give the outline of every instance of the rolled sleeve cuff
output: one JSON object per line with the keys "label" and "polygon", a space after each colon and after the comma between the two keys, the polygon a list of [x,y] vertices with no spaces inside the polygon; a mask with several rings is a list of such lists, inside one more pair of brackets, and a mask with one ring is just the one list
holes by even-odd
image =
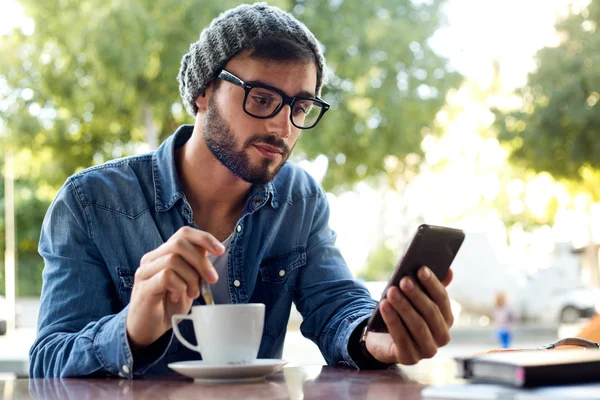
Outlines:
{"label": "rolled sleeve cuff", "polygon": [[136,357],[134,367],[134,358],[127,339],[126,324],[128,309],[128,305],[122,311],[108,319],[100,328],[94,338],[93,345],[94,351],[100,362],[106,371],[114,375],[124,378],[132,379],[134,375],[140,375],[144,374],[146,370],[163,358],[172,340],[172,330],[170,330]]}

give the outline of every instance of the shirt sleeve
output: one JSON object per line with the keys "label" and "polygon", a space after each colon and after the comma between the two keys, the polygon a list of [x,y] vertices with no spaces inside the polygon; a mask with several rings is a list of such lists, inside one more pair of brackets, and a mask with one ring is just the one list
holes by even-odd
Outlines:
{"label": "shirt sleeve", "polygon": [[86,217],[85,205],[80,200],[73,182],[69,180],[61,189],[47,212],[42,228],[38,250],[44,261],[43,282],[38,323],[38,335],[30,351],[30,377],[37,378],[112,375],[131,378],[136,374],[141,374],[163,356],[171,339],[170,334],[160,339],[153,348],[152,356],[146,355],[143,362],[134,361],[127,339],[126,326],[128,307],[123,308],[117,297],[115,288],[107,267],[94,241],[89,228],[90,221]]}
{"label": "shirt sleeve", "polygon": [[338,248],[335,246],[336,234],[329,226],[329,206],[324,192],[320,190],[316,199],[307,248],[307,263],[302,269],[299,275],[294,300],[296,307],[303,317],[301,331],[303,335],[317,344],[328,364],[341,367],[361,368],[360,367],[383,368],[382,364],[371,364],[354,350],[352,357],[349,350],[353,350],[358,343],[355,331],[361,328],[374,310],[377,303],[370,295],[366,287],[354,279]]}

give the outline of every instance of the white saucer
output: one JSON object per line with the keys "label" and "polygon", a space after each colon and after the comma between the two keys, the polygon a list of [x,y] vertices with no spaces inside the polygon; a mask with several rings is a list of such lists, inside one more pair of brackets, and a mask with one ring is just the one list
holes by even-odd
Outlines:
{"label": "white saucer", "polygon": [[266,376],[278,371],[288,362],[280,359],[257,359],[250,364],[244,364],[218,365],[206,364],[203,360],[177,362],[168,364],[168,367],[183,375],[193,378],[197,381],[202,382],[240,382],[262,380]]}

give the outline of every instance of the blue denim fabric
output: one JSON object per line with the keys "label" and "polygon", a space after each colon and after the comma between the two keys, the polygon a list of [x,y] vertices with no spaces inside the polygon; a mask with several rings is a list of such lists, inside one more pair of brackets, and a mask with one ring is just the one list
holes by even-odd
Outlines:
{"label": "blue denim fabric", "polygon": [[[30,351],[30,376],[34,378],[100,375],[118,375],[123,377],[170,372],[167,364],[176,361],[200,359],[200,355],[180,345],[169,331],[134,362],[126,334],[126,319],[135,273],[144,254],[158,247],[183,226],[194,226],[192,211],[177,178],[174,153],[191,137],[193,126],[182,126],[155,151],[149,154],[125,158],[87,169],[69,178],[56,196],[45,217],[38,249],[45,261],[37,338]],[[372,312],[376,304],[365,287],[354,279],[335,244],[336,236],[328,225],[329,209],[324,190],[303,170],[288,163],[270,184],[254,186],[234,231],[228,255],[228,282],[232,303],[264,303],[266,307],[265,325],[258,358],[281,358],[287,323],[293,301],[303,317],[301,333],[317,344],[328,364],[358,368],[360,363],[348,354],[348,342],[351,334]],[[184,336],[194,343],[191,322],[185,320],[180,326]]]}

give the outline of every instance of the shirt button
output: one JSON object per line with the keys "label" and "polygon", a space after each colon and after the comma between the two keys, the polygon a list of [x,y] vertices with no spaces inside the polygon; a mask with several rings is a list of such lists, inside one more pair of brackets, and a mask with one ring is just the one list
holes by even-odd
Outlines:
{"label": "shirt button", "polygon": [[239,287],[241,285],[240,281],[236,279],[233,283],[235,287]]}
{"label": "shirt button", "polygon": [[184,214],[188,215],[190,212],[188,208],[184,208]]}
{"label": "shirt button", "polygon": [[236,232],[241,232],[242,228],[241,225],[238,225],[236,229],[238,231]]}
{"label": "shirt button", "polygon": [[285,277],[285,272],[286,274],[285,269],[284,271],[283,269],[279,271],[279,276],[283,277],[284,275]]}
{"label": "shirt button", "polygon": [[257,206],[261,203],[262,200],[261,199],[257,197],[257,198],[254,199],[254,203],[256,207]]}
{"label": "shirt button", "polygon": [[127,365],[123,365],[122,368],[123,372],[126,374],[128,374],[130,371],[129,367]]}

